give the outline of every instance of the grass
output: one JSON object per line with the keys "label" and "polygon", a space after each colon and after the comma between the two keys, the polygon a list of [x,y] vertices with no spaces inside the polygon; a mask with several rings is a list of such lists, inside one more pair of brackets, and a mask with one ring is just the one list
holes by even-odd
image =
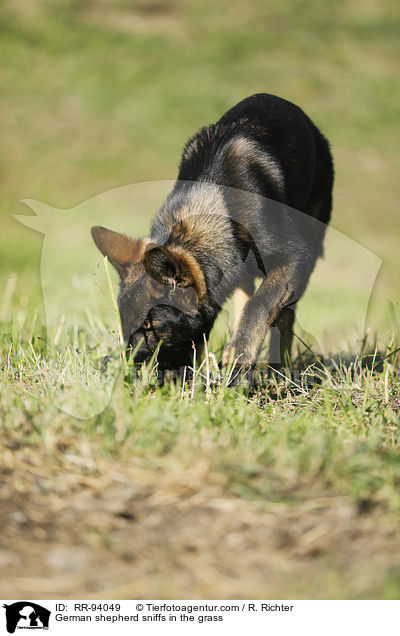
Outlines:
{"label": "grass", "polygon": [[[400,378],[398,350],[392,341],[384,355],[354,356],[352,361],[307,367],[291,376],[283,371],[270,376],[267,386],[249,388],[244,380],[229,389],[209,351],[208,364],[197,362],[194,379],[158,386],[156,362],[132,382],[129,367],[116,384],[109,405],[98,415],[84,421],[69,417],[57,407],[70,400],[70,384],[78,377],[83,384],[89,369],[94,370],[89,333],[75,328],[65,335],[66,347],[61,355],[57,348],[46,347],[44,335],[28,321],[23,330],[14,322],[3,333],[0,413],[3,435],[3,520],[2,553],[9,570],[7,586],[3,585],[0,593],[7,598],[10,584],[16,597],[28,592],[35,597],[139,597],[374,598],[397,598],[400,587],[397,562],[400,500],[399,413]],[[108,576],[97,578],[94,562],[100,558]],[[79,398],[96,401],[96,387],[92,384],[90,395],[81,393]]]}
{"label": "grass", "polygon": [[[398,238],[397,66],[399,16],[395,2],[342,2],[338,4],[281,2],[219,3],[176,0],[162,5],[142,0],[133,9],[124,1],[51,2],[4,2],[0,10],[3,146],[0,253],[0,363],[1,478],[0,597],[9,598],[398,598],[400,590],[399,533],[399,461],[400,389],[398,339],[399,291]],[[195,381],[156,386],[156,365],[147,371],[147,380],[128,381],[131,369],[113,385],[99,373],[100,360],[109,348],[118,348],[118,327],[107,284],[93,246],[89,246],[87,227],[101,223],[138,235],[146,231],[168,179],[173,179],[185,139],[243,97],[258,90],[279,94],[301,104],[331,140],[336,166],[334,227],[350,240],[329,243],[326,260],[305,300],[301,325],[307,332],[310,316],[332,335],[324,365],[317,365],[299,340],[295,376],[272,375],[265,387],[247,387],[244,381],[228,390],[214,363],[227,336],[227,310],[209,340],[207,362],[197,359]],[[69,223],[59,225],[50,207],[52,242],[13,220],[11,212],[28,213],[19,200],[28,197],[70,210]],[[365,247],[383,261],[369,304],[365,334],[353,328],[352,318],[360,311],[369,267],[355,269],[352,241]],[[74,391],[84,414],[100,413],[80,421],[64,412]],[[139,191],[119,185],[159,180]],[[141,213],[132,216],[132,200]],[[307,341],[298,324],[297,335]]]}

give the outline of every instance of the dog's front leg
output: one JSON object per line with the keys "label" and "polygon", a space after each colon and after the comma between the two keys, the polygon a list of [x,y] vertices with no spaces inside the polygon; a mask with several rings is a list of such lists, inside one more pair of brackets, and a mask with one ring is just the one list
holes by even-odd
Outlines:
{"label": "dog's front leg", "polygon": [[233,359],[237,359],[237,364],[244,366],[249,366],[256,362],[258,354],[268,329],[276,321],[282,310],[292,298],[298,285],[296,274],[296,266],[289,264],[277,267],[269,273],[256,292],[248,301],[242,313],[240,321],[230,341],[226,346],[223,353],[222,363],[225,367]]}

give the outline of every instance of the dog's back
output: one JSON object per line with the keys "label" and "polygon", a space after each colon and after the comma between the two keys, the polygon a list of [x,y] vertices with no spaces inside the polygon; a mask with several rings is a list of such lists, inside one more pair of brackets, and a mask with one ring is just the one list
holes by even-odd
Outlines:
{"label": "dog's back", "polygon": [[256,94],[245,99],[231,109],[216,123],[200,130],[186,145],[179,170],[178,181],[205,181],[257,193],[264,197],[279,201],[295,209],[308,214],[327,224],[330,218],[333,177],[333,164],[328,142],[309,118],[299,107],[288,101],[273,95],[265,94]]}

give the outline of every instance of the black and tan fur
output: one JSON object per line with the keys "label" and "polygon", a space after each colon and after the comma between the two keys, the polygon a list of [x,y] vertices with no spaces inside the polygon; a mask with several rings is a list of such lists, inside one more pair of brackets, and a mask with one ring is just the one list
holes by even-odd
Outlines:
{"label": "black and tan fur", "polygon": [[[119,305],[126,345],[133,348],[142,336],[145,340],[135,356],[137,361],[150,358],[161,338],[163,342],[159,354],[159,362],[162,368],[177,369],[192,362],[193,345],[200,347],[210,330],[223,303],[232,293],[239,313],[235,318],[234,333],[223,354],[223,365],[235,356],[240,364],[249,365],[255,362],[268,328],[276,324],[282,332],[282,348],[289,350],[296,302],[304,292],[317,258],[321,255],[325,230],[330,218],[332,200],[333,166],[328,142],[301,109],[286,100],[267,94],[256,94],[244,100],[230,110],[217,123],[201,129],[185,146],[176,185],[153,221],[149,238],[136,240],[100,227],[91,228],[93,239],[100,250],[120,272]],[[258,276],[263,279],[255,292],[254,282]]]}

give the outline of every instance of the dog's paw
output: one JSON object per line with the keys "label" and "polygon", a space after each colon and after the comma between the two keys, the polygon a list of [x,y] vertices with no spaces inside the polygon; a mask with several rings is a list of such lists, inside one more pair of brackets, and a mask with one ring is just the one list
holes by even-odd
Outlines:
{"label": "dog's paw", "polygon": [[237,344],[230,342],[225,346],[222,357],[222,367],[227,367],[230,365],[237,367],[243,367],[247,368],[254,364],[254,360],[252,356]]}

